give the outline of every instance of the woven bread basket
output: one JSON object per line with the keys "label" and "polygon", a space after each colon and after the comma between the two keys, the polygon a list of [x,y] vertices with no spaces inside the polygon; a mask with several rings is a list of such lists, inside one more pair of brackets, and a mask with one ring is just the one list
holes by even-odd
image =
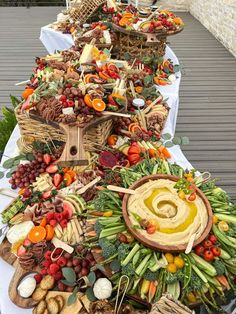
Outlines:
{"label": "woven bread basket", "polygon": [[[17,119],[20,131],[21,137],[18,141],[18,145],[21,151],[26,152],[31,152],[33,148],[32,143],[35,141],[39,141],[45,143],[53,140],[65,142],[67,137],[63,131],[48,124],[43,123],[37,120],[31,118],[26,112],[22,112],[20,103],[15,110],[16,119]],[[112,120],[107,120],[88,130],[85,134],[83,139],[84,143],[84,149],[87,151],[95,151],[98,149],[102,149],[107,140],[107,137],[111,134],[112,128]]]}
{"label": "woven bread basket", "polygon": [[73,20],[78,20],[80,24],[82,24],[86,22],[97,10],[97,9],[105,3],[106,3],[106,0],[92,0],[86,1],[88,0],[83,0],[82,2],[75,7],[71,8],[69,12],[68,12],[70,16]]}
{"label": "woven bread basket", "polygon": [[122,59],[128,54],[133,58],[141,58],[145,56],[155,55],[157,58],[162,56],[165,54],[166,44],[166,36],[160,36],[158,42],[152,42],[154,43],[147,42],[147,39],[143,36],[137,36],[131,32],[124,33],[126,32],[119,32],[118,35],[118,41],[119,53],[118,57]]}

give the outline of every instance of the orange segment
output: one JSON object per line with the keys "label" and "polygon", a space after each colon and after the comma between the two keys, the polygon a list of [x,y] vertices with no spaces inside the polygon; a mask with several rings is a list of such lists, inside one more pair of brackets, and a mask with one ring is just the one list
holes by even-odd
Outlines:
{"label": "orange segment", "polygon": [[103,100],[97,98],[93,100],[92,103],[94,110],[99,111],[97,112],[101,112],[105,110],[106,106],[106,105]]}
{"label": "orange segment", "polygon": [[112,146],[116,144],[118,137],[117,135],[113,134],[109,136],[107,140],[108,145]]}
{"label": "orange segment", "polygon": [[28,239],[33,243],[37,243],[43,241],[46,237],[46,229],[44,227],[40,226],[37,226],[33,227],[30,231],[28,235]]}
{"label": "orange segment", "polygon": [[92,104],[92,100],[90,95],[88,94],[87,93],[84,97],[84,101],[87,106],[91,108],[93,107]]}
{"label": "orange segment", "polygon": [[46,217],[43,217],[40,223],[40,226],[45,227],[47,223],[47,221]]}
{"label": "orange segment", "polygon": [[106,73],[104,72],[100,72],[98,73],[100,78],[105,80],[110,79],[112,78]]}
{"label": "orange segment", "polygon": [[63,180],[64,179],[67,187],[68,186],[73,182],[73,179],[69,173],[67,173],[69,172],[65,173]]}
{"label": "orange segment", "polygon": [[49,241],[53,238],[54,234],[54,228],[50,225],[49,224],[45,226],[46,232],[46,240]]}
{"label": "orange segment", "polygon": [[69,170],[65,172],[70,175],[72,178],[74,180],[76,176],[76,172],[72,170]]}

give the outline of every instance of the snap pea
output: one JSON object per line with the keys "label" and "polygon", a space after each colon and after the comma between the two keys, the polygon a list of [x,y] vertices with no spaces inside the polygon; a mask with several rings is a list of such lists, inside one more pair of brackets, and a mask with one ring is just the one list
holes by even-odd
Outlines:
{"label": "snap pea", "polygon": [[184,278],[183,289],[185,289],[188,285],[191,279],[192,271],[192,266],[191,262],[189,258],[186,254],[181,254],[182,258],[183,258],[185,263],[184,268]]}

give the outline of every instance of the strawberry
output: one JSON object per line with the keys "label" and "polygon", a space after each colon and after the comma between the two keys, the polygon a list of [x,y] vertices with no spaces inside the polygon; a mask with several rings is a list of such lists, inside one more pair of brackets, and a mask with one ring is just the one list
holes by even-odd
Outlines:
{"label": "strawberry", "polygon": [[53,174],[57,172],[58,170],[58,166],[56,164],[52,164],[50,165],[46,168],[46,172],[50,174]]}
{"label": "strawberry", "polygon": [[49,250],[44,253],[44,258],[47,260],[51,260],[51,256],[52,252],[53,251]]}
{"label": "strawberry", "polygon": [[50,275],[51,273],[52,275],[57,273],[58,272],[60,268],[59,265],[55,264],[57,263],[52,263],[49,268]]}
{"label": "strawberry", "polygon": [[62,180],[62,175],[58,173],[56,173],[53,178],[53,182],[56,187],[58,187]]}
{"label": "strawberry", "polygon": [[34,275],[34,278],[36,282],[36,284],[39,284],[41,282],[42,278],[42,274],[38,273]]}
{"label": "strawberry", "polygon": [[53,212],[48,212],[46,215],[47,222],[49,222],[55,218],[55,213]]}
{"label": "strawberry", "polygon": [[58,222],[54,219],[53,219],[49,221],[49,223],[54,229],[56,227],[57,223]]}
{"label": "strawberry", "polygon": [[23,246],[27,248],[31,246],[32,244],[32,243],[29,239],[25,239],[23,243]]}
{"label": "strawberry", "polygon": [[43,192],[42,197],[44,198],[42,199],[47,199],[51,197],[51,191],[52,190]]}
{"label": "strawberry", "polygon": [[60,267],[64,267],[67,263],[67,259],[65,257],[61,256],[57,261],[57,263]]}
{"label": "strawberry", "polygon": [[60,222],[60,226],[63,228],[66,228],[67,226],[68,221],[65,219]]}
{"label": "strawberry", "polygon": [[26,251],[27,252],[25,247],[22,245],[20,245],[17,250],[17,256],[20,257],[24,255],[25,255]]}
{"label": "strawberry", "polygon": [[75,103],[74,105],[74,101],[70,100],[67,101],[67,106],[70,107],[74,107]]}
{"label": "strawberry", "polygon": [[50,164],[51,160],[51,156],[48,154],[44,154],[43,157],[44,164],[45,162],[48,166]]}

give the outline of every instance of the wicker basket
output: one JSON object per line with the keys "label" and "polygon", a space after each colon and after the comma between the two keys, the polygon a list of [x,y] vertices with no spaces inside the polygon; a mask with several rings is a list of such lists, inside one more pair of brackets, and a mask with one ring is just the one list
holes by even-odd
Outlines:
{"label": "wicker basket", "polygon": [[113,27],[116,32],[118,37],[117,43],[118,57],[123,60],[128,53],[132,58],[141,58],[141,57],[154,55],[157,58],[164,55],[165,53],[166,46],[167,34],[151,34],[143,33],[135,31],[126,30],[123,28],[114,24],[113,23]]}
{"label": "wicker basket", "polygon": [[105,3],[106,3],[106,0],[83,0],[79,5],[70,9],[69,13],[70,17],[74,20],[78,20],[80,23],[81,24],[85,23],[97,10],[97,9]]}
{"label": "wicker basket", "polygon": [[[32,143],[35,141],[45,142],[44,143],[54,140],[65,142],[66,136],[63,131],[54,127],[50,125],[41,123],[41,122],[31,118],[27,113],[21,111],[21,104],[16,107],[15,112],[19,127],[21,136],[17,143],[20,150],[24,152],[31,152],[33,148]],[[85,133],[84,138],[84,149],[87,151],[95,151],[102,148],[106,142],[108,137],[111,133],[113,124],[111,120],[107,120],[90,129]]]}

